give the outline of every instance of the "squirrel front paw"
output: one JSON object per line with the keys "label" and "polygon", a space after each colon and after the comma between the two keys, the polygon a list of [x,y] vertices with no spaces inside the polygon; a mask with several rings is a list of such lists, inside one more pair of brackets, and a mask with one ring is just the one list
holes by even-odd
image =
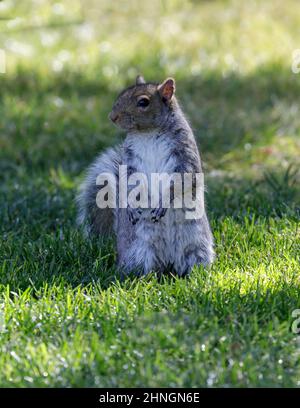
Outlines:
{"label": "squirrel front paw", "polygon": [[140,219],[140,217],[142,213],[142,209],[140,208],[133,208],[128,206],[127,208],[128,218],[129,216],[129,220],[134,226]]}
{"label": "squirrel front paw", "polygon": [[151,210],[151,222],[152,220],[155,224],[157,222],[166,214],[167,208],[163,208],[159,207]]}

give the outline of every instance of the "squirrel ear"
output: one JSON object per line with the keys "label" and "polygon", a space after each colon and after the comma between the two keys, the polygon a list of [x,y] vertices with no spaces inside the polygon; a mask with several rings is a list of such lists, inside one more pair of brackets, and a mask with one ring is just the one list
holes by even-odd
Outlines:
{"label": "squirrel ear", "polygon": [[138,75],[136,78],[136,85],[145,84],[146,82],[143,76],[142,75]]}
{"label": "squirrel ear", "polygon": [[168,101],[170,101],[172,97],[175,92],[175,80],[172,78],[167,78],[163,83],[159,85],[158,90],[162,98]]}

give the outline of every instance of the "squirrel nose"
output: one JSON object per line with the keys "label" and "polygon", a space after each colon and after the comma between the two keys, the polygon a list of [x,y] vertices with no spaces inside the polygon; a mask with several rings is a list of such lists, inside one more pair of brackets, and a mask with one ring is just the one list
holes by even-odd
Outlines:
{"label": "squirrel nose", "polygon": [[109,115],[110,120],[114,122],[116,122],[118,120],[119,116],[118,114],[111,112]]}

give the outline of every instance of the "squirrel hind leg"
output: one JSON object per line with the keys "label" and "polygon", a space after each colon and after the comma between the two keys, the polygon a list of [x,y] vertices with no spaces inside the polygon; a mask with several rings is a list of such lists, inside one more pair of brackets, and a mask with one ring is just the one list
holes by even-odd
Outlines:
{"label": "squirrel hind leg", "polygon": [[[156,255],[155,250],[148,244],[143,242],[136,237],[135,236],[133,227],[124,230],[124,233],[118,233],[117,239],[118,243],[118,266],[122,269],[124,274],[133,274],[137,276],[145,276],[152,272],[158,272],[162,269]],[[125,236],[125,231],[127,232]],[[131,235],[131,230],[133,232]]]}
{"label": "squirrel hind leg", "polygon": [[192,248],[187,248],[184,253],[176,263],[174,266],[174,268],[178,276],[183,277],[189,275],[192,270],[195,266],[202,266],[206,268],[210,266],[214,259],[214,253],[212,249],[204,249],[197,247]]}

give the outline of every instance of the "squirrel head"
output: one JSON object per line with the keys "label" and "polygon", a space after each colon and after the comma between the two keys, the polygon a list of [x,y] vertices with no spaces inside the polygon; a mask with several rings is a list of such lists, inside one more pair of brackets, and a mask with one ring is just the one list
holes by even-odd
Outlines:
{"label": "squirrel head", "polygon": [[175,107],[175,79],[169,78],[162,82],[161,84],[146,82],[142,76],[138,74],[135,85],[129,87],[119,94],[114,104],[109,117],[117,126],[126,131],[149,131],[160,127],[166,120],[170,111]]}

